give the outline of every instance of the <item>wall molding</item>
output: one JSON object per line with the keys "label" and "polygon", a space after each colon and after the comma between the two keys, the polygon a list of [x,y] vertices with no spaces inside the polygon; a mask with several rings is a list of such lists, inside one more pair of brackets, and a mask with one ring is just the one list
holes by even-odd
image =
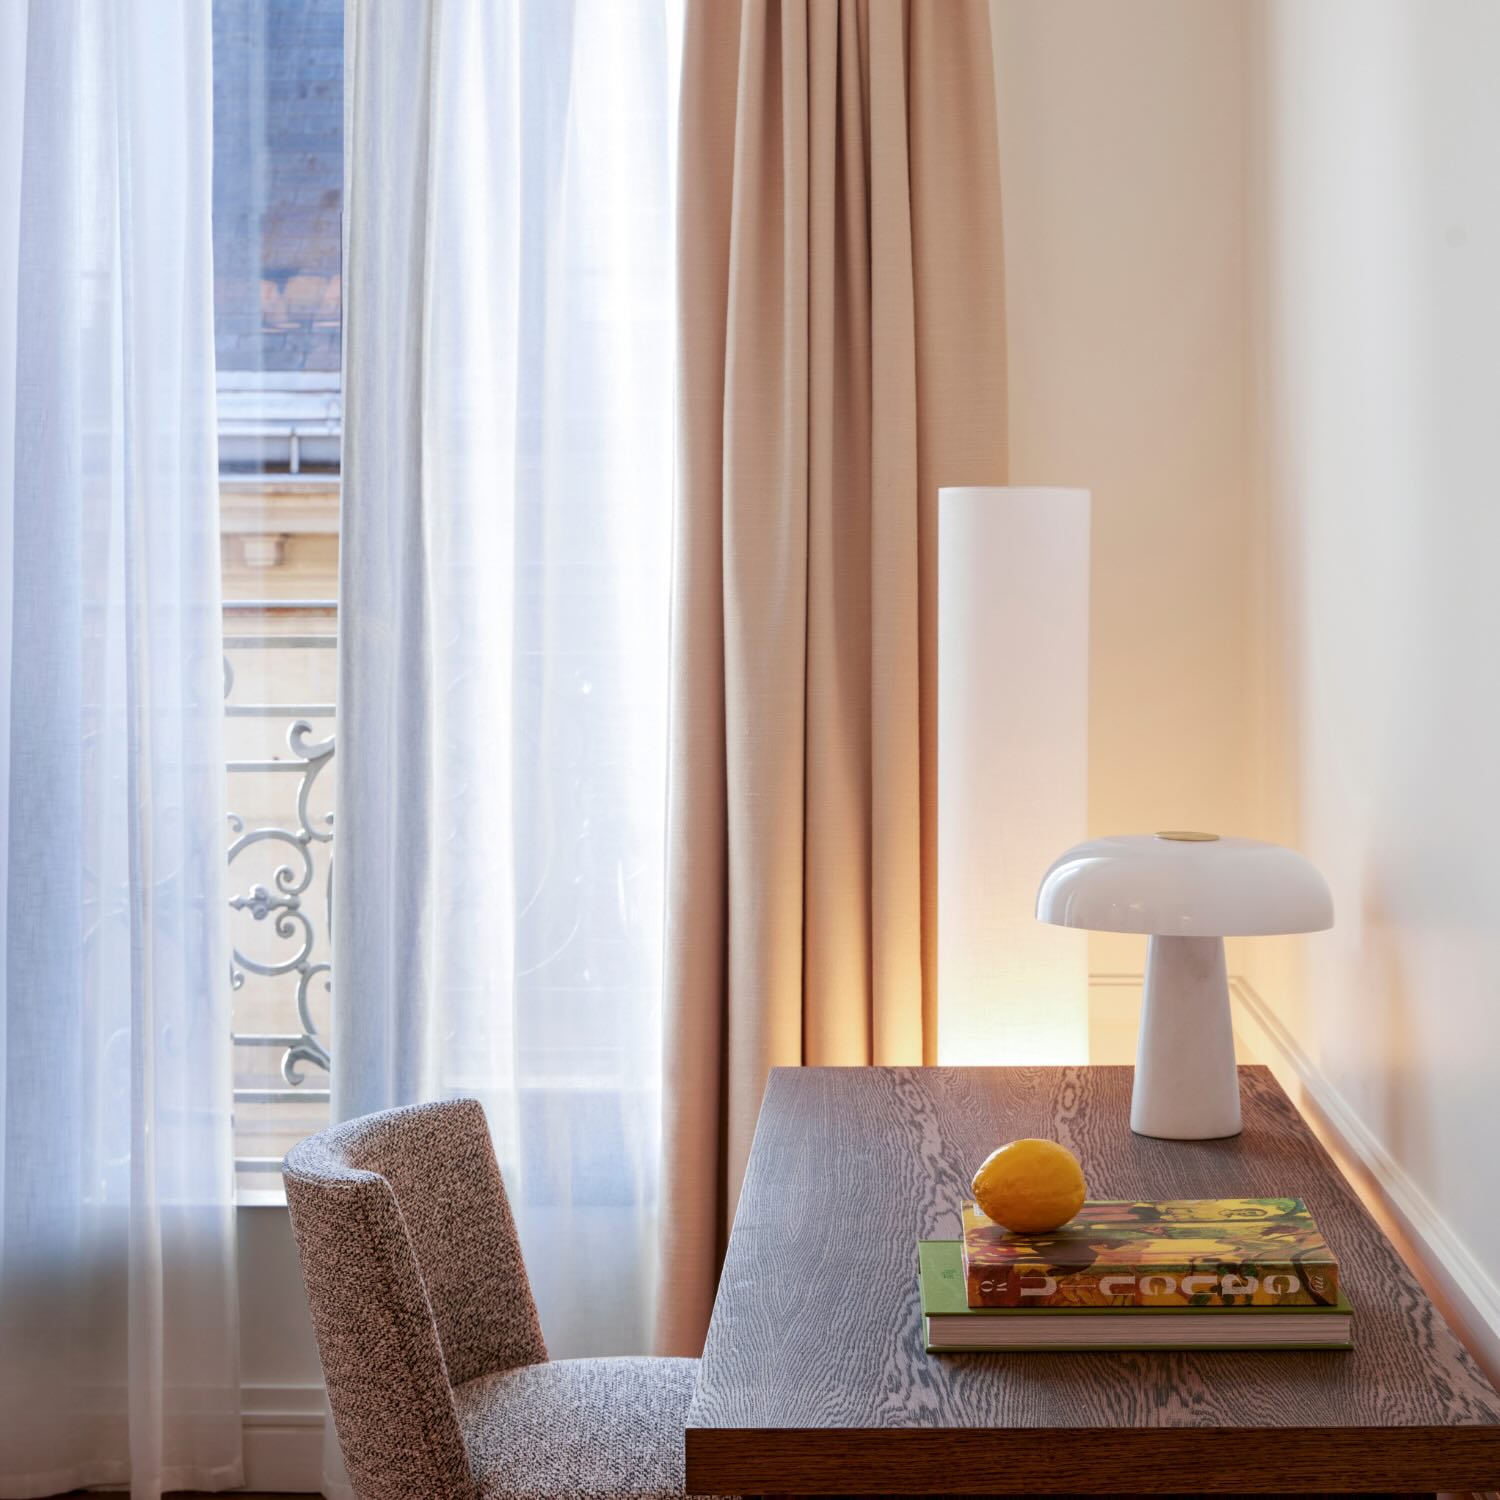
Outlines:
{"label": "wall molding", "polygon": [[1290,1070],[1336,1145],[1363,1170],[1379,1204],[1405,1234],[1416,1257],[1446,1302],[1456,1330],[1493,1381],[1500,1383],[1500,1287],[1411,1177],[1353,1109],[1246,977],[1231,976],[1231,995]]}
{"label": "wall molding", "polygon": [[245,1385],[241,1387],[244,1489],[270,1493],[318,1493],[322,1487],[324,1427],[324,1394],[322,1386]]}
{"label": "wall molding", "polygon": [[[1228,984],[1239,1022],[1248,1021],[1264,1044],[1265,1059],[1290,1092],[1299,1093],[1314,1128],[1329,1148],[1355,1166],[1364,1180],[1350,1183],[1371,1208],[1394,1224],[1405,1239],[1417,1271],[1446,1303],[1445,1311],[1463,1341],[1496,1384],[1500,1384],[1500,1287],[1425,1195],[1421,1188],[1374,1134],[1245,976],[1231,973]],[[1090,988],[1139,988],[1145,979],[1142,973],[1091,972]]]}

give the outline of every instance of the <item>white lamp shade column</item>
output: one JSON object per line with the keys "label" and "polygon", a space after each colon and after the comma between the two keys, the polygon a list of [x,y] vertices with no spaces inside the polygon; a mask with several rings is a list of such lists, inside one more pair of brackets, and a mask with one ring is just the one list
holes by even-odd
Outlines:
{"label": "white lamp shade column", "polygon": [[943,1063],[988,1064],[1078,1063],[1087,1060],[1087,935],[1044,926],[1034,920],[1035,875],[1059,848],[1084,837],[1087,807],[1089,492],[1078,489],[963,486],[939,491],[938,604],[938,1058]]}

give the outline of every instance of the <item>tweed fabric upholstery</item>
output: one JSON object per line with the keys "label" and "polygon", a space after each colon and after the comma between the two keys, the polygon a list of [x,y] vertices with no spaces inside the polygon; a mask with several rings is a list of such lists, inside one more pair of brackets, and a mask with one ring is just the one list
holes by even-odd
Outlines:
{"label": "tweed fabric upholstery", "polygon": [[631,1357],[555,1361],[492,1374],[456,1387],[454,1397],[474,1473],[484,1497],[517,1497],[521,1500],[551,1500],[555,1497],[608,1497],[612,1500],[637,1500],[682,1494],[684,1457],[682,1436],[696,1377],[696,1360]]}
{"label": "tweed fabric upholstery", "polygon": [[459,1100],[383,1112],[334,1127],[295,1145],[284,1163],[284,1180],[334,1421],[351,1479],[363,1500],[477,1496],[450,1387],[481,1374],[547,1358],[540,1327],[482,1107],[476,1100]]}
{"label": "tweed fabric upholstery", "polygon": [[496,1369],[544,1360],[547,1356],[513,1218],[498,1167],[483,1107],[475,1099],[460,1099],[381,1112],[337,1126],[296,1146],[287,1158],[290,1170],[301,1170],[313,1143],[351,1169],[376,1173],[390,1185],[421,1274],[451,1382],[455,1385]]}
{"label": "tweed fabric upholstery", "polygon": [[335,1426],[350,1478],[361,1500],[484,1500],[500,1496],[630,1500],[682,1496],[684,1427],[698,1362],[636,1358],[548,1362],[516,1231],[480,1103],[458,1100],[372,1114],[309,1137],[289,1151],[282,1172]]}

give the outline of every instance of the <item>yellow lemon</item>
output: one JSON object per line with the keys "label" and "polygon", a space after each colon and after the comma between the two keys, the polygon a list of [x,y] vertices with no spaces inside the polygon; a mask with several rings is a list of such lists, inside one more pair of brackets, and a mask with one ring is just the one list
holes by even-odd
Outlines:
{"label": "yellow lemon", "polygon": [[977,1205],[992,1220],[1010,1230],[1022,1233],[1042,1233],[1056,1228],[1075,1216],[1085,1201],[1086,1185],[1080,1164],[1071,1152],[1054,1141],[1025,1137],[1000,1147],[985,1160],[973,1177],[972,1192]]}

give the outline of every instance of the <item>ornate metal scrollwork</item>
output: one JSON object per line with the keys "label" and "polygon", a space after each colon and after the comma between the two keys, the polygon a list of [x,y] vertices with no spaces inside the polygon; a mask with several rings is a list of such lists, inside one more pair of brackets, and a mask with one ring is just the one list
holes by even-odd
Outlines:
{"label": "ornate metal scrollwork", "polygon": [[[253,958],[234,946],[231,963],[231,987],[240,990],[249,974],[272,977],[296,973],[296,1011],[301,1031],[281,1057],[281,1074],[290,1086],[303,1083],[302,1063],[328,1071],[331,1059],[310,1011],[309,989],[321,977],[326,992],[331,986],[331,964],[312,959],[318,934],[304,901],[316,875],[311,845],[332,843],[333,814],[317,819],[309,811],[309,800],[317,778],[335,755],[335,736],[312,741],[312,724],[299,718],[288,729],[287,744],[302,765],[297,774],[295,817],[291,827],[258,828],[245,833],[243,819],[231,812],[230,827],[238,836],[230,844],[227,857],[230,868],[245,851],[258,845],[277,845],[292,857],[274,870],[270,887],[257,883],[228,902],[234,910],[248,913],[257,923],[268,922],[277,939],[294,945],[291,951],[273,959]],[[331,913],[331,860],[324,898],[324,933]]]}

